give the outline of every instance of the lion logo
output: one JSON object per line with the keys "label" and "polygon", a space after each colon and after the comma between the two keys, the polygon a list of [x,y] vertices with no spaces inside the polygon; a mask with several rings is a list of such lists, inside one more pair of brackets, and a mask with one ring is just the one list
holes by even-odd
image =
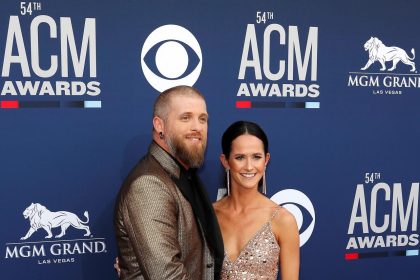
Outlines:
{"label": "lion logo", "polygon": [[364,50],[369,52],[369,59],[365,66],[360,70],[365,70],[369,68],[375,61],[379,61],[382,66],[380,70],[382,71],[386,70],[385,62],[390,61],[394,62],[393,63],[392,67],[388,69],[388,71],[393,71],[396,67],[398,62],[402,62],[407,65],[411,66],[410,72],[415,72],[416,70],[415,63],[411,60],[414,60],[415,56],[415,52],[413,47],[411,50],[413,57],[409,57],[407,53],[403,49],[394,46],[390,47],[385,46],[382,41],[375,37],[371,37],[364,45]]}
{"label": "lion logo", "polygon": [[89,218],[87,210],[83,213],[87,220],[85,222],[81,220],[74,214],[70,212],[64,211],[53,212],[48,210],[46,207],[38,203],[31,203],[31,205],[26,208],[23,213],[24,218],[29,220],[30,224],[30,228],[24,237],[19,238],[22,240],[26,240],[35,232],[40,228],[43,228],[47,233],[46,239],[53,237],[51,228],[61,227],[61,233],[55,236],[56,238],[60,238],[65,235],[67,229],[70,225],[78,229],[82,229],[87,232],[83,235],[88,237],[91,233],[88,225],[84,225],[89,222]]}

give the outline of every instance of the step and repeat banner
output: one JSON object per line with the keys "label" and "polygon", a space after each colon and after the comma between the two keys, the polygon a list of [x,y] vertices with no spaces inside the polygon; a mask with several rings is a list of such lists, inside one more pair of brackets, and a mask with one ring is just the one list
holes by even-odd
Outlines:
{"label": "step and repeat banner", "polygon": [[382,279],[413,279],[417,273],[419,249],[418,211],[420,171],[420,68],[419,2],[414,0],[396,2],[387,0],[323,1],[249,0],[233,1],[59,0],[22,2],[7,0],[0,3],[0,183],[2,223],[0,234],[1,250],[0,279],[118,279],[113,267],[116,250],[112,221],[115,197],[124,178],[147,149],[151,139],[152,105],[159,92],[174,85],[185,84],[198,88],[206,97],[209,114],[209,138],[205,164],[200,173],[212,201],[222,193],[224,171],[219,161],[221,134],[236,119],[258,122],[269,135],[271,159],[267,172],[268,197],[292,211],[298,221],[301,247],[301,279]]}

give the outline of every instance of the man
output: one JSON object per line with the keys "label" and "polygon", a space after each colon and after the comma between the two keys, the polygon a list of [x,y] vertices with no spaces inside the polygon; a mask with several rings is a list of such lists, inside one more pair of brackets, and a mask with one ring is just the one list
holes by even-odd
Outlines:
{"label": "man", "polygon": [[205,191],[196,173],[196,168],[202,165],[207,141],[208,116],[204,98],[196,89],[186,86],[178,86],[165,91],[158,96],[154,105],[153,126],[153,139],[148,152],[131,172],[121,188],[116,205],[114,222],[119,252],[119,265],[121,270],[120,279],[194,279],[218,279],[224,255],[223,242],[214,211]]}

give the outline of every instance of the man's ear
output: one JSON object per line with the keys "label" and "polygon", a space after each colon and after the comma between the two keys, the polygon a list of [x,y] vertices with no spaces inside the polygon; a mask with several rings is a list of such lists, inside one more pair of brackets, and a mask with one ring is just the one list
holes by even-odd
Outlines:
{"label": "man's ear", "polygon": [[153,119],[153,125],[154,129],[157,133],[165,131],[164,130],[164,122],[160,117],[156,116]]}

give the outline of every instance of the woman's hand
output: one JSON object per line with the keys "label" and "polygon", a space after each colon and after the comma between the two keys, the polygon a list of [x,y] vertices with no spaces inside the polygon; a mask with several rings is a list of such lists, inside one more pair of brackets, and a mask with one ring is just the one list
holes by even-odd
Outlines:
{"label": "woman's hand", "polygon": [[121,270],[119,264],[119,260],[117,256],[115,259],[114,267],[117,272],[118,276],[118,278],[120,278]]}

